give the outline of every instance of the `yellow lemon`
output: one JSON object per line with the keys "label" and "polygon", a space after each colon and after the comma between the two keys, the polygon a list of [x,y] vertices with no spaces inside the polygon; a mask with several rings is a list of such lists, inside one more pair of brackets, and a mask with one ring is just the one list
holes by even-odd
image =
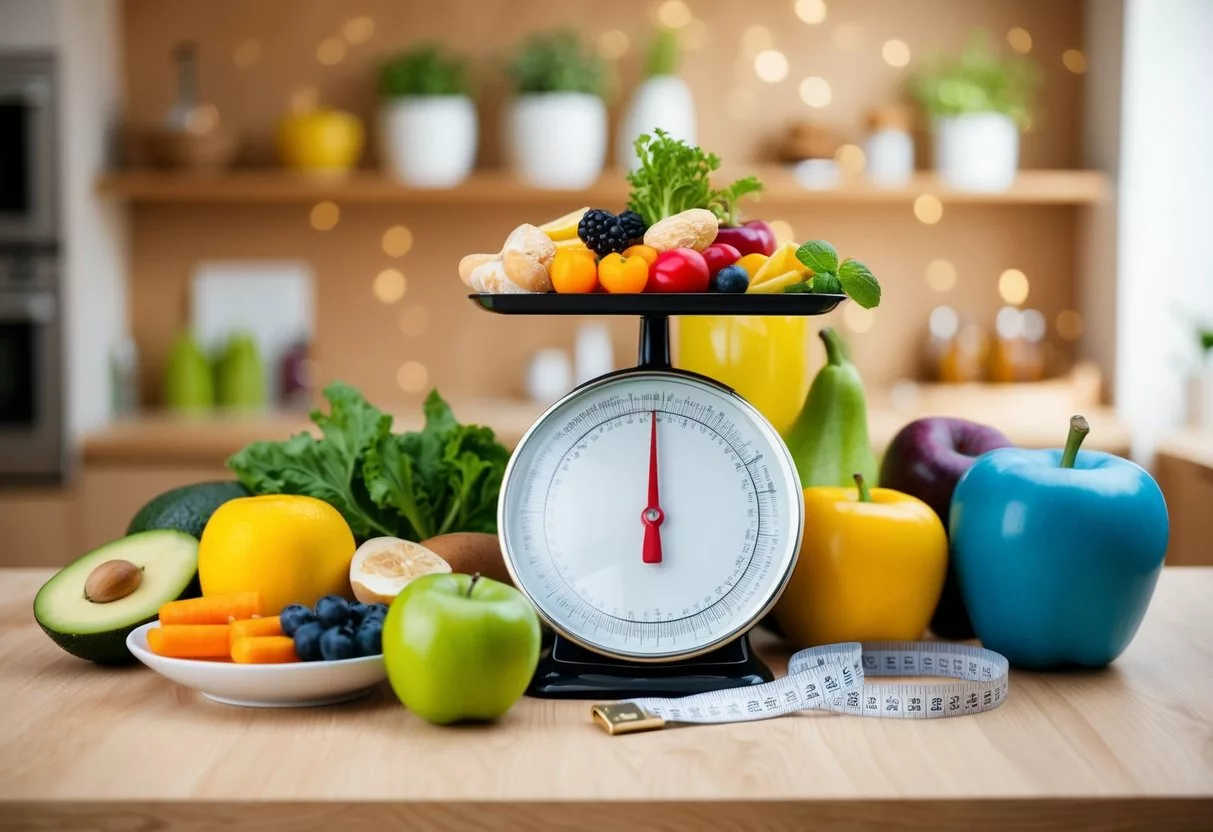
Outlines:
{"label": "yellow lemon", "polygon": [[315,498],[291,495],[267,495],[235,499],[223,504],[211,517],[203,532],[198,553],[198,573],[204,596],[256,590],[262,593],[266,613],[272,616],[291,603],[311,605],[328,593],[350,597],[349,569],[356,545],[351,531],[341,514],[329,504]]}
{"label": "yellow lemon", "polygon": [[573,240],[578,238],[578,226],[584,214],[588,211],[590,207],[583,207],[541,225],[538,227],[553,241]]}

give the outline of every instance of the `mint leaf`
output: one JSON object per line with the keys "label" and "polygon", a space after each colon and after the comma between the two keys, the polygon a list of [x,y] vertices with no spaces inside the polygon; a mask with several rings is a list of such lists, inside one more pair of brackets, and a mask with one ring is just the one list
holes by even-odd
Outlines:
{"label": "mint leaf", "polygon": [[825,272],[836,273],[839,269],[838,253],[829,242],[822,240],[813,240],[805,243],[799,247],[796,253],[797,259],[816,274]]}
{"label": "mint leaf", "polygon": [[865,264],[852,258],[847,258],[841,265],[838,272],[838,279],[843,290],[849,297],[865,309],[870,309],[879,305],[881,294],[881,288],[878,281]]}
{"label": "mint leaf", "polygon": [[801,293],[810,293],[814,292],[811,281],[808,280],[790,285],[784,288],[783,292],[792,294]]}
{"label": "mint leaf", "polygon": [[843,290],[838,276],[835,273],[828,271],[815,274],[812,279],[812,292],[822,294],[842,294]]}

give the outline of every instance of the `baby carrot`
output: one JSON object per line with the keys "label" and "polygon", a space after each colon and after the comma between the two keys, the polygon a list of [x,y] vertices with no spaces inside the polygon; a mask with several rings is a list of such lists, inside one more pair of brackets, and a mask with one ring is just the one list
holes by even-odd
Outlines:
{"label": "baby carrot", "polygon": [[260,637],[242,637],[234,640],[231,649],[231,657],[236,663],[263,664],[296,662],[299,660],[295,650],[293,638],[285,636],[264,636]]}
{"label": "baby carrot", "polygon": [[283,635],[278,615],[270,617],[233,621],[230,626],[230,636],[233,646],[239,638],[279,636]]}
{"label": "baby carrot", "polygon": [[250,619],[262,614],[261,592],[251,591],[223,595],[207,596],[165,603],[158,611],[161,625],[212,625],[227,624],[233,620]]}
{"label": "baby carrot", "polygon": [[163,625],[149,630],[147,635],[149,648],[158,655],[172,658],[195,659],[228,658],[230,650],[230,629],[228,624],[216,625]]}

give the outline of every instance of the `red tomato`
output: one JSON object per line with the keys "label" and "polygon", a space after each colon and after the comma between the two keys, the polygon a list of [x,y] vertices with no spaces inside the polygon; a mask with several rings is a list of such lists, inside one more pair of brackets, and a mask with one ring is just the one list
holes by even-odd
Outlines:
{"label": "red tomato", "polygon": [[699,293],[707,291],[710,278],[708,263],[700,252],[687,248],[677,248],[660,254],[651,267],[647,290],[655,292],[680,293]]}
{"label": "red tomato", "polygon": [[725,243],[714,243],[701,252],[707,263],[709,268],[710,275],[714,275],[727,265],[731,265],[739,260],[741,255],[737,248]]}

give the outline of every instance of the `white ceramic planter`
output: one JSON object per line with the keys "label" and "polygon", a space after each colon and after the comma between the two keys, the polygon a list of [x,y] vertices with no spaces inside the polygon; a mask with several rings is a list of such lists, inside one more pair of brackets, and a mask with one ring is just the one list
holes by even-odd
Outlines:
{"label": "white ceramic planter", "polygon": [[384,166],[391,175],[415,187],[440,188],[452,187],[463,181],[473,168],[476,156],[478,129],[476,109],[472,100],[466,96],[414,96],[385,101],[380,110],[380,127],[381,149]]}
{"label": "white ceramic planter", "polygon": [[634,171],[638,165],[633,143],[642,134],[651,133],[656,128],[664,129],[673,138],[682,140],[692,145],[696,144],[696,113],[690,89],[684,80],[675,75],[661,75],[648,78],[635,91],[620,126],[616,149],[616,164]]}
{"label": "white ceramic planter", "polygon": [[506,156],[514,170],[529,184],[535,187],[558,189],[581,189],[590,186],[601,174],[604,165],[607,135],[607,112],[601,97],[582,93],[549,93],[518,96],[506,113]]}
{"label": "white ceramic planter", "polygon": [[934,145],[935,163],[939,176],[946,185],[959,190],[978,191],[999,191],[1008,189],[1013,183],[1018,165],[1019,128],[1011,118],[1000,113],[988,112],[967,114],[936,119],[934,123]]}

